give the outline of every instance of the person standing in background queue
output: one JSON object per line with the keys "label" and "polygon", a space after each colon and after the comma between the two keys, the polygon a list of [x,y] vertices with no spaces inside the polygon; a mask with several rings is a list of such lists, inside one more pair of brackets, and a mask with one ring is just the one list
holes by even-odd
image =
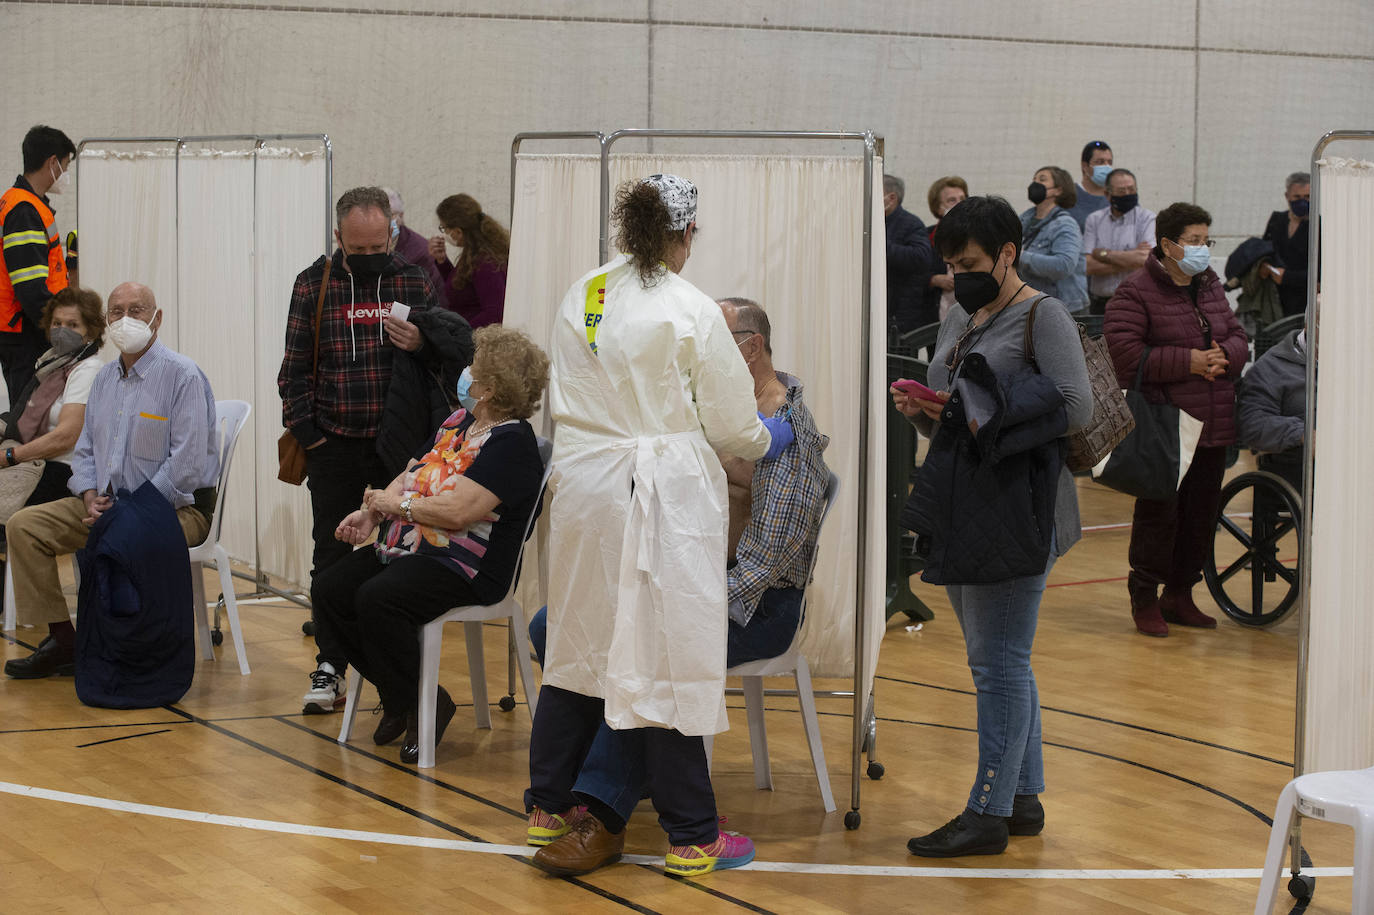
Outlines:
{"label": "person standing in background queue", "polygon": [[[744,865],[755,857],[750,839],[720,830],[703,737],[725,730],[727,483],[718,452],[750,460],[777,458],[794,437],[787,419],[757,416],[753,379],[718,304],[678,275],[689,257],[696,228],[697,188],[680,176],[664,174],[625,184],[616,193],[614,213],[621,255],[575,282],[560,307],[552,332],[550,407],[555,426],[555,473],[549,539],[550,583],[546,664],[531,736],[528,834],[559,843],[583,869],[619,860],[626,839],[579,802],[572,788],[603,719],[624,749],[617,756],[644,758],[652,801],[671,843],[663,869],[672,876],[693,876]],[[547,857],[535,864],[556,875],[574,872]]]}
{"label": "person standing in background queue", "polygon": [[[482,211],[481,205],[467,193],[446,197],[436,208],[441,234],[430,238],[430,250],[443,281],[441,287],[444,306],[465,318],[474,330],[487,325],[501,323],[503,319],[510,237],[506,229]],[[445,246],[445,240],[462,250],[456,263],[450,263]]]}
{"label": "person standing in background queue", "polygon": [[[958,176],[945,176],[935,181],[929,188],[927,203],[937,222],[929,230],[932,243],[939,222],[949,210],[968,197],[969,191],[966,181]],[[942,260],[936,252],[932,252],[933,263],[937,270],[931,275],[929,296],[937,300],[937,319],[942,321],[955,303],[953,291],[953,269]],[[939,272],[939,267],[944,267],[944,272]]]}

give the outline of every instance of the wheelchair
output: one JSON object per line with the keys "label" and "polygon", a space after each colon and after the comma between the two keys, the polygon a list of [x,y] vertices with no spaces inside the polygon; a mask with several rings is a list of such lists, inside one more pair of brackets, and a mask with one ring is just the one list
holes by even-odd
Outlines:
{"label": "wheelchair", "polygon": [[1302,532],[1301,465],[1266,454],[1259,459],[1258,470],[1240,474],[1222,488],[1216,528],[1203,568],[1204,580],[1213,599],[1229,618],[1248,627],[1266,627],[1280,622],[1292,611],[1297,601]]}

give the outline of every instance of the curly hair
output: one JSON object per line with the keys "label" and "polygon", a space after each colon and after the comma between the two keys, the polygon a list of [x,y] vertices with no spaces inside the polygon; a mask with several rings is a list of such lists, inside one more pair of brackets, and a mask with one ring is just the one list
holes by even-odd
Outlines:
{"label": "curly hair", "polygon": [[651,286],[662,276],[669,253],[682,240],[682,233],[671,228],[671,215],[657,188],[643,181],[629,181],[617,188],[611,219],[620,227],[615,241],[618,249],[632,257],[644,286]]}
{"label": "curly hair", "polygon": [[480,204],[469,195],[461,193],[444,198],[435,209],[441,228],[459,228],[463,234],[463,249],[457,260],[451,285],[456,291],[469,283],[479,260],[484,260],[498,266],[505,266],[509,259],[510,238],[507,230],[483,211]]}
{"label": "curly hair", "polygon": [[472,365],[472,375],[492,390],[490,405],[495,412],[521,419],[529,418],[538,408],[549,379],[550,362],[543,350],[521,331],[500,325],[487,325],[474,332],[475,354]]}
{"label": "curly hair", "polygon": [[93,290],[68,286],[54,294],[45,305],[41,314],[40,327],[46,333],[52,326],[54,310],[63,307],[75,307],[93,340],[101,347],[104,342],[103,335],[106,325],[101,297]]}

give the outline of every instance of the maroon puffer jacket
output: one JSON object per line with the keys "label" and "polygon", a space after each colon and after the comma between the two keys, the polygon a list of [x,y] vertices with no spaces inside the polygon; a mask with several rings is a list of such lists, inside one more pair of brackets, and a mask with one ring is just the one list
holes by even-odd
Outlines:
{"label": "maroon puffer jacket", "polygon": [[[1132,387],[1146,346],[1150,346],[1141,387],[1150,402],[1169,402],[1205,423],[1198,445],[1205,447],[1229,445],[1236,440],[1234,383],[1248,357],[1248,338],[1231,310],[1218,277],[1210,268],[1196,278],[1199,288],[1196,311],[1188,287],[1177,285],[1153,253],[1142,267],[1122,282],[1105,308],[1104,332],[1121,386]],[[1199,309],[1210,324],[1212,339],[1223,349],[1229,361],[1227,373],[1212,382],[1190,372],[1191,350],[1204,348],[1204,333],[1198,317]]]}

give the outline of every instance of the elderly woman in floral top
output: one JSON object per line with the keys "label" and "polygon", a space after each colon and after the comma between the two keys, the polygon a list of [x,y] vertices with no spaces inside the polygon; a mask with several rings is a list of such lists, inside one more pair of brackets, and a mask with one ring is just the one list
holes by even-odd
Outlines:
{"label": "elderly woman in floral top", "polygon": [[[362,507],[342,520],[334,534],[339,540],[359,546],[377,533],[373,548],[358,549],[319,575],[312,586],[319,668],[311,677],[342,683],[343,671],[350,662],[378,689],[384,713],[373,737],[379,747],[407,732],[399,758],[413,764],[418,758],[419,627],[455,606],[496,603],[504,596],[513,576],[526,524],[538,498],[543,469],[535,434],[526,420],[537,408],[548,380],[549,360],[523,333],[497,325],[478,330],[470,385],[471,409],[458,409],[438,428],[433,445],[383,490],[367,490]],[[442,686],[438,689],[434,740],[439,741],[456,707]]]}

